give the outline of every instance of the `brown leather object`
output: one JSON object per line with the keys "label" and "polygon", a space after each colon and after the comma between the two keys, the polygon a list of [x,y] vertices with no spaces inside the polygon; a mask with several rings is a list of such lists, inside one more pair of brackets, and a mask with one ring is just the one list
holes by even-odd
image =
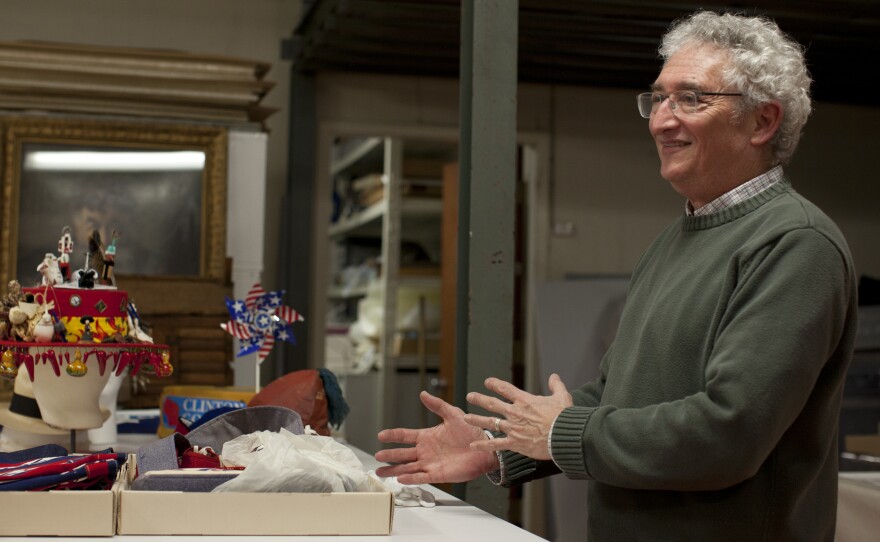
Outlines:
{"label": "brown leather object", "polygon": [[317,369],[308,369],[292,372],[273,381],[256,394],[248,403],[248,407],[267,405],[288,407],[298,413],[302,419],[303,425],[308,425],[321,435],[330,436],[330,430],[328,420],[328,403],[322,379]]}

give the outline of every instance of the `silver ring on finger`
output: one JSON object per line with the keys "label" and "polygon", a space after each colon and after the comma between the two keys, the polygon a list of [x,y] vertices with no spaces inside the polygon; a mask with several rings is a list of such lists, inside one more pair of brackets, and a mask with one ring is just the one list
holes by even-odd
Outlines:
{"label": "silver ring on finger", "polygon": [[495,418],[494,419],[494,430],[497,432],[502,432],[501,427],[501,421],[503,421],[499,418],[497,417]]}

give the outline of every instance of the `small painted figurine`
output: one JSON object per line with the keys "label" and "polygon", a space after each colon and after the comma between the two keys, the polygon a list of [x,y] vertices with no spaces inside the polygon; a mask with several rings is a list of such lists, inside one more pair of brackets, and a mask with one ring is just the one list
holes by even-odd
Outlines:
{"label": "small painted figurine", "polygon": [[62,284],[64,280],[62,274],[59,263],[59,259],[52,253],[46,253],[44,260],[38,265],[37,270],[42,276],[42,285],[55,285]]}
{"label": "small painted figurine", "polygon": [[19,302],[26,300],[26,297],[22,290],[20,283],[17,280],[13,279],[8,282],[6,295],[0,301],[7,310],[17,306]]}
{"label": "small painted figurine", "polygon": [[10,380],[14,380],[18,373],[18,365],[15,360],[13,351],[10,349],[5,349],[0,357],[0,376]]}
{"label": "small painted figurine", "polygon": [[15,340],[28,342],[32,340],[32,336],[29,324],[29,318],[27,312],[18,306],[14,306],[9,311],[9,321],[11,325],[10,336]]}
{"label": "small painted figurine", "polygon": [[102,283],[106,285],[115,285],[115,279],[113,275],[113,266],[115,265],[116,247],[116,241],[118,237],[118,232],[113,230],[111,241],[109,245],[105,249],[103,253],[103,262]]}
{"label": "small painted figurine", "polygon": [[149,335],[149,329],[143,329],[149,326],[141,320],[135,304],[133,302],[128,303],[127,310],[128,335],[138,342],[152,343],[154,342],[153,338]]}
{"label": "small painted figurine", "polygon": [[103,276],[105,263],[104,262],[104,252],[105,248],[102,242],[101,236],[99,230],[93,230],[88,239],[88,267],[94,270],[96,279]]}
{"label": "small painted figurine", "polygon": [[34,340],[37,342],[52,342],[55,332],[54,322],[51,316],[48,312],[44,312],[39,321],[34,328]]}
{"label": "small painted figurine", "polygon": [[90,268],[89,264],[92,254],[88,252],[84,253],[86,258],[84,267],[74,272],[73,275],[72,280],[76,281],[78,287],[81,288],[90,289],[94,288],[98,274],[94,269]]}
{"label": "small painted figurine", "polygon": [[80,318],[81,322],[84,326],[83,332],[81,337],[80,342],[94,342],[91,330],[91,325],[94,321],[93,317],[89,315],[85,315]]}
{"label": "small painted figurine", "polygon": [[71,233],[71,229],[69,226],[65,226],[62,230],[62,234],[58,244],[58,261],[64,282],[70,279],[70,255],[73,249],[73,243]]}
{"label": "small painted figurine", "polygon": [[74,361],[68,363],[66,368],[66,372],[71,376],[78,377],[85,376],[88,370],[86,365],[83,360],[82,355],[79,349],[75,349],[75,354]]}
{"label": "small painted figurine", "polygon": [[97,275],[96,271],[93,269],[88,269],[86,270],[80,270],[77,272],[78,274],[77,284],[79,288],[90,289],[94,288]]}

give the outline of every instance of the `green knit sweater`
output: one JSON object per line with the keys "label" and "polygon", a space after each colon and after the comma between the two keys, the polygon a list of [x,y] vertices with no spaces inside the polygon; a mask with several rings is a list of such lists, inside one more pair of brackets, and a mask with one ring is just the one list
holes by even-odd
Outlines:
{"label": "green knit sweater", "polygon": [[[565,409],[554,424],[551,438],[553,459],[568,477],[589,479],[589,540],[752,541],[833,540],[836,516],[838,419],[845,375],[851,356],[856,328],[856,284],[852,260],[843,236],[827,216],[782,181],[751,199],[711,215],[681,218],[665,230],[645,253],[635,268],[616,340],[601,364],[601,378],[572,392],[576,406]],[[507,452],[503,460],[507,484],[545,475],[553,466]]]}

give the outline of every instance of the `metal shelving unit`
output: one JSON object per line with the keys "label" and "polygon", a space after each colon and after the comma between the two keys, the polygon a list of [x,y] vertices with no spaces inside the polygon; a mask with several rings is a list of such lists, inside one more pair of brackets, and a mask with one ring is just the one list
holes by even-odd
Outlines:
{"label": "metal shelving unit", "polygon": [[[417,389],[424,384],[426,374],[435,374],[439,366],[439,355],[413,355],[411,338],[405,355],[395,355],[395,341],[397,334],[399,292],[426,289],[440,292],[439,266],[436,276],[422,268],[412,270],[405,266],[401,274],[402,245],[427,238],[435,241],[439,258],[439,239],[443,207],[441,198],[421,195],[403,196],[404,174],[404,157],[407,152],[416,153],[425,152],[425,144],[405,141],[398,138],[361,137],[335,139],[329,168],[331,180],[336,191],[338,217],[327,229],[326,238],[336,256],[330,258],[329,277],[338,275],[342,267],[364,265],[358,258],[373,259],[377,262],[372,282],[343,284],[331,279],[326,291],[328,306],[345,307],[330,313],[346,315],[350,321],[328,322],[335,336],[356,318],[359,304],[368,296],[380,295],[382,322],[374,365],[369,371],[340,375],[347,396],[351,402],[363,406],[351,414],[344,430],[347,439],[369,452],[378,447],[374,434],[383,427],[412,424],[412,420],[401,419],[419,410]],[[352,183],[363,178],[381,179],[381,197],[363,208],[351,201],[340,201],[342,195],[352,196]],[[455,154],[455,144],[444,143],[448,153]],[[347,248],[352,244],[356,246],[356,255]],[[414,403],[403,408],[401,401]],[[401,386],[409,389],[399,393]],[[353,256],[356,261],[346,261]]]}

